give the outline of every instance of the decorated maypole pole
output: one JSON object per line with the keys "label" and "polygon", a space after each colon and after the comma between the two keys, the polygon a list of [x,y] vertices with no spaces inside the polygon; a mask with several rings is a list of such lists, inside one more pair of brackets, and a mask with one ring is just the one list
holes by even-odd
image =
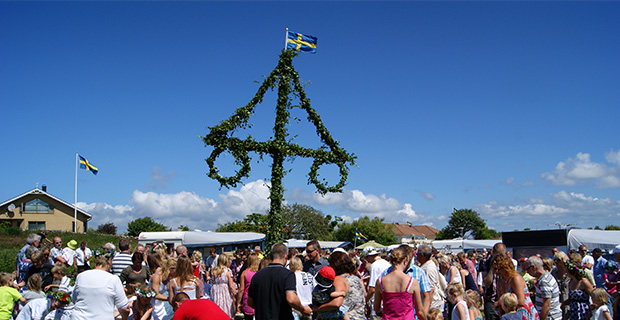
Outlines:
{"label": "decorated maypole pole", "polygon": [[[287,30],[286,47],[280,55],[278,64],[261,85],[255,95],[247,105],[237,109],[233,115],[216,126],[210,128],[210,132],[202,138],[205,144],[214,148],[206,161],[209,167],[208,176],[218,181],[222,187],[236,187],[241,180],[248,177],[251,169],[249,152],[254,152],[261,156],[270,155],[273,160],[272,165],[270,193],[270,207],[266,229],[267,251],[274,244],[283,240],[282,235],[283,226],[281,213],[284,196],[284,189],[282,181],[286,172],[283,165],[285,160],[292,157],[314,158],[308,174],[308,182],[313,184],[319,193],[324,195],[329,192],[341,192],[346,182],[350,165],[355,165],[356,157],[339,146],[337,141],[333,139],[323,124],[317,112],[312,109],[301,84],[299,75],[293,66],[292,61],[299,51],[312,53],[316,52],[317,38],[293,32]],[[274,136],[272,140],[256,142],[250,135],[244,138],[233,137],[233,132],[239,128],[250,128],[249,118],[254,113],[256,105],[261,102],[267,90],[277,88],[278,92],[275,123],[273,128]],[[286,129],[290,116],[289,110],[295,107],[300,108],[307,112],[307,118],[314,126],[323,145],[317,149],[306,148],[292,142]],[[235,163],[241,166],[234,176],[225,177],[220,174],[215,164],[216,159],[224,152],[230,153],[234,158]],[[338,184],[329,186],[319,181],[318,170],[322,165],[334,164],[339,167],[340,179]],[[289,95],[293,95],[299,99],[299,104],[295,104]]]}

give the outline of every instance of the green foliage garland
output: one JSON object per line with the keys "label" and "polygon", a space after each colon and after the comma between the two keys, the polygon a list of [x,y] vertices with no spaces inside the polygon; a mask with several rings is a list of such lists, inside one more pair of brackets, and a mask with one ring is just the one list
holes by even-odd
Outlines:
{"label": "green foliage garland", "polygon": [[[341,192],[346,182],[350,165],[355,165],[355,156],[346,152],[330,134],[323,124],[317,112],[312,108],[300,82],[299,75],[292,65],[292,60],[297,54],[291,50],[283,50],[280,56],[278,64],[272,72],[264,81],[256,94],[246,106],[237,109],[233,115],[214,127],[209,127],[210,132],[202,138],[205,144],[215,148],[206,160],[209,167],[208,177],[218,181],[222,187],[236,187],[241,180],[248,177],[251,169],[249,152],[258,153],[261,157],[267,154],[273,157],[270,196],[271,205],[265,232],[268,248],[282,239],[283,222],[281,216],[284,190],[282,180],[285,174],[283,163],[286,158],[295,157],[314,158],[308,174],[308,181],[316,187],[318,192],[324,195],[329,192]],[[267,90],[278,88],[274,134],[273,140],[261,142],[256,141],[250,136],[244,139],[240,139],[232,136],[236,129],[252,127],[248,121],[258,103],[261,103]],[[317,133],[324,145],[317,149],[305,148],[295,143],[289,143],[287,139],[288,135],[286,126],[289,122],[289,108],[298,107],[307,112],[307,118],[315,127]],[[233,176],[226,177],[221,175],[215,165],[216,160],[223,152],[229,152],[234,158],[235,163],[240,167]],[[341,179],[336,185],[329,186],[319,181],[318,170],[322,165],[334,164],[338,166]],[[289,97],[291,93],[300,100],[299,105],[293,105]]]}

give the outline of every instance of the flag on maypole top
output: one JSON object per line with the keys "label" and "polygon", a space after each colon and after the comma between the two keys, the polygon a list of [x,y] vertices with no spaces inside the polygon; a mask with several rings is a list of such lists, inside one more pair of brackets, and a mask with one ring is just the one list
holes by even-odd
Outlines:
{"label": "flag on maypole top", "polygon": [[95,166],[88,162],[84,157],[80,156],[79,157],[80,168],[85,170],[90,171],[95,175],[97,175],[98,171],[98,170]]}
{"label": "flag on maypole top", "polygon": [[355,233],[356,240],[367,241],[368,239],[364,236],[356,229],[356,235]]}
{"label": "flag on maypole top", "polygon": [[335,216],[334,219],[336,222],[344,221],[343,220],[341,217],[337,216]]}
{"label": "flag on maypole top", "polygon": [[317,43],[317,38],[313,36],[303,34],[290,31],[289,32],[287,28],[287,32],[286,47],[288,49],[292,49],[296,51],[299,51],[311,53],[316,53]]}

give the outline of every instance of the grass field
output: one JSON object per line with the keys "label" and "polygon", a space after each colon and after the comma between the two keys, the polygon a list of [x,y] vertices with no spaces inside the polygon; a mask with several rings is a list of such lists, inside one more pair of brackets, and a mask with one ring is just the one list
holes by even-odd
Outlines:
{"label": "grass field", "polygon": [[[0,272],[11,272],[15,271],[16,265],[16,257],[18,252],[25,244],[29,232],[12,232],[16,234],[4,234],[0,233]],[[97,233],[82,233],[60,232],[49,232],[47,238],[51,241],[54,236],[60,236],[63,241],[63,249],[70,240],[75,240],[79,243],[84,240],[87,246],[93,250],[109,242],[117,246],[119,241],[123,236],[110,235]],[[137,244],[137,238],[129,238],[133,249]],[[42,245],[47,245],[51,246],[51,244],[46,241],[42,241]]]}

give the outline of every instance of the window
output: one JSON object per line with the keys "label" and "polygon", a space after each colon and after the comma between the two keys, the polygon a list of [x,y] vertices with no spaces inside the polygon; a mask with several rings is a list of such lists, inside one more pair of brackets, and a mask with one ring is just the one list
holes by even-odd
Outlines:
{"label": "window", "polygon": [[28,230],[45,230],[45,222],[28,221]]}
{"label": "window", "polygon": [[32,213],[53,213],[53,207],[40,199],[33,199],[23,205],[23,212]]}

